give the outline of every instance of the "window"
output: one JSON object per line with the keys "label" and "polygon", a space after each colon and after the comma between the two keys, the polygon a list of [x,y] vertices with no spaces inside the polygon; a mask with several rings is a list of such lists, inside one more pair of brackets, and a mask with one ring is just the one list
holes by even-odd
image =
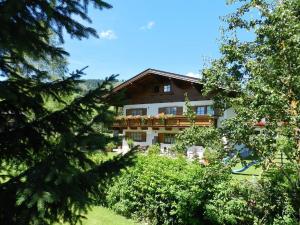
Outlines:
{"label": "window", "polygon": [[206,113],[206,106],[198,106],[196,109],[196,114],[199,115],[205,115]]}
{"label": "window", "polygon": [[131,115],[133,116],[142,115],[143,113],[142,114],[142,109],[132,109]]}
{"label": "window", "polygon": [[175,143],[175,134],[166,134],[168,133],[164,134],[164,143],[168,144],[172,144]]}
{"label": "window", "polygon": [[160,114],[173,115],[182,115],[183,113],[183,107],[178,107],[174,106],[176,107],[163,107],[158,109],[158,113]]}
{"label": "window", "polygon": [[207,113],[208,115],[213,116],[214,114],[214,110],[212,106],[207,106]]}
{"label": "window", "polygon": [[164,93],[172,92],[171,91],[171,85],[169,84],[165,85],[164,86],[164,90],[163,88]]}
{"label": "window", "polygon": [[165,110],[165,114],[170,115],[176,115],[177,113],[177,107],[166,107]]}
{"label": "window", "polygon": [[147,109],[145,108],[138,108],[134,109],[126,109],[126,114],[127,116],[132,115],[132,116],[145,115],[147,114]]}
{"label": "window", "polygon": [[131,136],[131,137],[133,141],[137,141],[138,143],[138,141],[142,141],[142,134],[138,132],[133,132]]}
{"label": "window", "polygon": [[196,109],[196,114],[199,115],[208,115],[213,116],[214,114],[214,110],[212,106],[197,106]]}
{"label": "window", "polygon": [[146,140],[146,133],[144,132],[126,132],[126,134],[125,134],[127,139],[131,139],[135,142],[145,142]]}

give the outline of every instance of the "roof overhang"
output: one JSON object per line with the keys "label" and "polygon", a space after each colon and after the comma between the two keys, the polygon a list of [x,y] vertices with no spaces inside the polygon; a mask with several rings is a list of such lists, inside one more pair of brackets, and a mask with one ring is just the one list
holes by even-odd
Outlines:
{"label": "roof overhang", "polygon": [[112,93],[118,92],[119,91],[127,87],[133,83],[144,78],[145,77],[151,75],[156,75],[166,77],[170,79],[175,79],[193,83],[201,84],[198,78],[191,77],[173,73],[163,71],[152,69],[147,69],[121,84],[115,87],[112,91]]}

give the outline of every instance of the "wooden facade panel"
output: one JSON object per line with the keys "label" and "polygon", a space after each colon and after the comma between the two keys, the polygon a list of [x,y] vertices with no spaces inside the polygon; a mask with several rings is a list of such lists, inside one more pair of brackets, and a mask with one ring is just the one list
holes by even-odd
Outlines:
{"label": "wooden facade panel", "polygon": [[164,133],[158,133],[158,141],[159,143],[163,143],[164,139]]}
{"label": "wooden facade panel", "polygon": [[[185,94],[186,92],[190,101],[207,100],[211,99],[211,96],[202,96],[202,85],[185,81],[177,80],[159,76],[153,74],[153,75],[147,77],[127,88],[126,96],[127,100],[126,104],[140,104],[155,103],[176,102],[180,102],[185,101]],[[163,86],[171,83],[171,92],[163,93]],[[157,86],[160,91],[157,92]]]}

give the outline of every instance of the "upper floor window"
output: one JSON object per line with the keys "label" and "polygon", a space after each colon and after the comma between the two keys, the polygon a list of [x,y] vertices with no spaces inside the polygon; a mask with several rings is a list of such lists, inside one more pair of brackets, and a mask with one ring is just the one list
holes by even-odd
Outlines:
{"label": "upper floor window", "polygon": [[142,109],[133,109],[131,113],[131,115],[135,116],[140,115],[142,115]]}
{"label": "upper floor window", "polygon": [[182,115],[183,113],[183,107],[161,107],[163,108],[159,108],[158,111],[159,114],[164,113],[162,114],[171,115]]}
{"label": "upper floor window", "polygon": [[199,115],[212,115],[210,116],[214,115],[214,110],[212,106],[197,106],[196,109],[196,114]]}
{"label": "upper floor window", "polygon": [[168,84],[164,85],[163,92],[164,90],[164,94],[165,93],[171,92],[171,84]]}
{"label": "upper floor window", "polygon": [[145,108],[139,108],[135,109],[128,109],[127,108],[126,113],[127,117],[129,115],[135,116],[142,115],[146,115],[147,113],[147,109]]}
{"label": "upper floor window", "polygon": [[205,115],[206,113],[206,106],[198,106],[196,109],[196,114],[199,115]]}
{"label": "upper floor window", "polygon": [[207,113],[208,115],[213,116],[215,114],[214,111],[213,107],[211,106],[207,106]]}
{"label": "upper floor window", "polygon": [[177,113],[177,107],[166,107],[165,110],[165,114],[172,115],[176,115]]}

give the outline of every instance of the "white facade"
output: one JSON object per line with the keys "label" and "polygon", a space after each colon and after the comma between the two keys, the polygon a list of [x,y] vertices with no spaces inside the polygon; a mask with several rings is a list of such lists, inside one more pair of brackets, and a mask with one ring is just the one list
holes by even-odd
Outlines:
{"label": "white facade", "polygon": [[[151,128],[146,129],[148,130],[143,130],[139,128],[137,129],[124,129],[122,135],[123,135],[122,144],[122,150],[127,151],[129,150],[129,147],[126,140],[125,135],[126,132],[146,132],[146,142],[134,142],[134,145],[138,145],[142,147],[146,147],[151,145],[155,143],[153,143],[154,138],[158,136],[158,133],[165,133],[176,134],[180,132],[181,131],[177,128],[173,128],[172,130],[167,130],[163,128],[159,128],[159,130],[154,130]],[[161,143],[161,150],[164,150],[169,148],[173,145],[169,144],[167,144]]]}
{"label": "white facade", "polygon": [[[154,144],[155,137],[157,137],[158,133],[171,134],[176,134],[180,132],[180,128],[172,128],[172,130],[167,130],[164,128],[154,129],[150,128],[144,129],[139,128],[135,129],[124,129],[122,134],[123,136],[122,146],[122,150],[125,151],[130,150],[125,137],[126,132],[146,132],[146,142],[134,142],[134,145],[138,145],[142,147],[146,147]],[[159,114],[159,108],[166,107],[183,107],[183,112],[186,112],[185,102],[171,102],[167,103],[159,103],[145,104],[141,104],[125,105],[123,108],[123,115],[126,115],[126,110],[130,109],[147,108],[147,116],[155,116]],[[218,118],[217,123],[217,127],[220,127],[223,120],[234,117],[235,113],[232,109],[225,110],[225,111],[223,116]],[[206,106],[213,105],[213,100],[204,100],[200,101],[190,101],[190,106]],[[160,144],[162,152],[166,151],[173,145],[169,144],[162,143]]]}
{"label": "white facade", "polygon": [[[143,104],[125,105],[123,108],[123,115],[126,115],[126,110],[129,109],[143,108],[147,108],[147,115],[151,116],[155,116],[159,114],[159,108],[164,107],[183,107],[183,112],[185,112],[186,111],[185,102],[171,102],[167,103],[157,103]],[[214,105],[212,100],[204,100],[202,101],[190,101],[191,106]]]}
{"label": "white facade", "polygon": [[[142,147],[146,147],[151,145],[154,144],[154,140],[155,136],[158,136],[158,133],[167,133],[176,134],[180,132],[181,131],[177,128],[172,128],[172,130],[166,130],[163,128],[159,128],[159,130],[153,130],[152,128],[148,128],[148,130],[143,130],[139,128],[134,130],[130,129],[127,129],[123,130],[123,133],[122,148],[124,151],[128,151],[129,147],[126,140],[125,135],[126,132],[146,132],[146,142],[134,142],[134,145],[138,145]],[[168,103],[159,103],[141,104],[125,105],[123,108],[123,115],[126,115],[126,110],[129,109],[146,108],[147,110],[147,115],[150,116],[155,116],[159,114],[159,108],[166,107],[183,107],[183,112],[186,112],[185,102],[170,102]],[[202,101],[190,101],[191,106],[213,105],[213,101],[211,100],[206,100]],[[168,150],[172,145],[170,144],[161,143],[161,151],[163,152]]]}

